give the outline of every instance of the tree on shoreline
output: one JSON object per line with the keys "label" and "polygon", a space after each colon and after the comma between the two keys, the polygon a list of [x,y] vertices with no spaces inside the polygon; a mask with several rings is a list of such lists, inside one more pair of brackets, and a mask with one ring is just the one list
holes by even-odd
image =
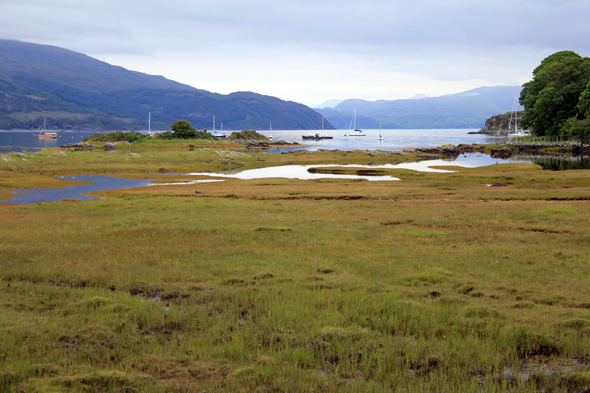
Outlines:
{"label": "tree on shoreline", "polygon": [[572,128],[576,120],[583,120],[587,117],[585,113],[589,105],[582,105],[582,102],[587,102],[590,95],[589,85],[590,79],[590,58],[581,56],[571,51],[562,51],[553,54],[544,59],[541,63],[533,72],[533,80],[524,84],[519,101],[524,106],[526,113],[522,121],[523,127],[531,127],[535,135],[559,136],[566,139],[571,136]]}
{"label": "tree on shoreline", "polygon": [[172,131],[168,131],[158,134],[157,133],[157,138],[166,139],[204,139],[217,140],[217,138],[205,130],[201,131],[197,131],[194,127],[193,128],[187,120],[179,120],[174,122],[171,126]]}

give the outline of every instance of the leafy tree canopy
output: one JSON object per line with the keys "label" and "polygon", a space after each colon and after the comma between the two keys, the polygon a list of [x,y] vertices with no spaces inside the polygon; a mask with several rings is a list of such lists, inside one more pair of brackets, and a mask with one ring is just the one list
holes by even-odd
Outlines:
{"label": "leafy tree canopy", "polygon": [[586,118],[581,120],[574,117],[572,117],[565,122],[564,129],[566,129],[569,136],[578,140],[587,145],[590,141],[590,118]]}
{"label": "leafy tree canopy", "polygon": [[536,135],[558,135],[567,138],[569,131],[569,125],[565,123],[572,117],[583,118],[584,114],[579,112],[582,107],[580,103],[581,96],[587,87],[590,80],[590,59],[571,51],[561,51],[546,57],[533,72],[533,79],[523,85],[523,89],[520,98],[520,102],[524,107],[527,113],[522,120],[523,127],[531,127]]}
{"label": "leafy tree canopy", "polygon": [[590,82],[588,82],[585,89],[580,96],[579,101],[578,108],[578,112],[582,114],[586,118],[590,118]]}
{"label": "leafy tree canopy", "polygon": [[158,134],[158,138],[165,139],[205,139],[216,140],[217,138],[210,133],[205,130],[201,131],[197,131],[194,127],[193,128],[187,120],[178,120],[171,125],[172,132],[168,131]]}
{"label": "leafy tree canopy", "polygon": [[195,138],[196,134],[196,129],[190,125],[190,123],[186,120],[178,120],[171,125],[171,129],[173,133],[175,138],[182,139],[186,139]]}

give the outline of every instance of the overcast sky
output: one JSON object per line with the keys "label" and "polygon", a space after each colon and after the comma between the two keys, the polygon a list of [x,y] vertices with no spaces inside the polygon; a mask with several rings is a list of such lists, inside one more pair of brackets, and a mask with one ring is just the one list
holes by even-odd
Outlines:
{"label": "overcast sky", "polygon": [[435,96],[459,92],[482,86],[519,85],[531,79],[533,69],[547,56],[560,50],[572,50],[584,56],[590,55],[590,0],[580,0],[248,0],[0,0],[0,38],[54,45],[73,50],[128,69],[158,75],[202,89],[225,94],[236,91],[252,91],[314,106],[328,99],[360,98],[369,100],[409,98],[417,94]]}

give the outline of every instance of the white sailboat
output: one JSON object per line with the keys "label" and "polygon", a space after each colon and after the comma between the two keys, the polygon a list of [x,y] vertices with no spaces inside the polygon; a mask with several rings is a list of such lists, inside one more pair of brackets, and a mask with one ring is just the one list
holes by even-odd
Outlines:
{"label": "white sailboat", "polygon": [[526,136],[531,135],[530,131],[526,130],[519,130],[518,127],[518,110],[514,110],[515,120],[515,124],[514,131],[512,132],[508,131],[508,136],[509,138],[521,136]]}
{"label": "white sailboat", "polygon": [[271,140],[273,139],[272,132],[272,121],[270,121],[270,126],[269,131],[270,129],[270,135],[269,133],[268,139]]}
{"label": "white sailboat", "polygon": [[353,116],[351,122],[351,126],[349,126],[349,132],[348,136],[366,136],[366,134],[361,130],[356,128],[356,108],[353,113]]}
{"label": "white sailboat", "polygon": [[153,136],[154,136],[154,133],[151,132],[151,112],[148,112],[148,135]]}
{"label": "white sailboat", "polygon": [[216,131],[215,116],[214,114],[213,117],[213,133],[212,133],[215,137],[220,138],[224,138],[227,136],[222,132]]}
{"label": "white sailboat", "polygon": [[514,98],[513,107],[513,111],[512,112],[514,115],[515,123],[514,130],[515,131],[511,132],[512,117],[512,113],[511,115],[508,132],[508,138],[510,139],[514,137],[525,136],[531,135],[530,131],[526,130],[519,130],[518,127],[518,90]]}

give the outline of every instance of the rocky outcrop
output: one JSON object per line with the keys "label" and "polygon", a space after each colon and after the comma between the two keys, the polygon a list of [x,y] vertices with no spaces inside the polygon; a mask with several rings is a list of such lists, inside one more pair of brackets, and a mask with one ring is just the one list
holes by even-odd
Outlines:
{"label": "rocky outcrop", "polygon": [[461,153],[460,152],[457,146],[452,144],[448,144],[444,146],[441,153],[447,156],[457,156]]}
{"label": "rocky outcrop", "polygon": [[78,150],[89,150],[94,148],[94,145],[88,143],[82,142],[78,142],[80,143],[71,143],[59,146],[63,149]]}
{"label": "rocky outcrop", "polygon": [[[275,141],[263,141],[249,140],[251,141],[246,141],[248,149],[253,148],[269,148],[278,146],[291,145],[300,145],[296,142],[294,142],[290,143],[283,140]],[[240,143],[244,143],[242,142],[240,141]]]}
{"label": "rocky outcrop", "polygon": [[507,145],[518,148],[520,152],[521,151],[532,151],[544,149],[549,148],[571,148],[573,152],[580,151],[583,147],[580,141],[575,140],[573,141],[547,142],[530,142],[510,141],[506,142]]}
{"label": "rocky outcrop", "polygon": [[[475,133],[479,134],[492,134],[505,135],[509,133],[509,130],[514,130],[515,124],[515,119],[514,112],[510,112],[500,115],[493,116],[487,120],[484,127],[479,131]],[[525,112],[523,111],[518,111],[518,118],[520,119],[524,116]]]}
{"label": "rocky outcrop", "polygon": [[511,156],[512,156],[512,152],[509,148],[505,147],[501,147],[503,148],[492,149],[490,152],[490,156],[494,158],[507,158]]}
{"label": "rocky outcrop", "polygon": [[441,151],[437,148],[416,148],[415,150],[416,152],[432,154],[441,154]]}

